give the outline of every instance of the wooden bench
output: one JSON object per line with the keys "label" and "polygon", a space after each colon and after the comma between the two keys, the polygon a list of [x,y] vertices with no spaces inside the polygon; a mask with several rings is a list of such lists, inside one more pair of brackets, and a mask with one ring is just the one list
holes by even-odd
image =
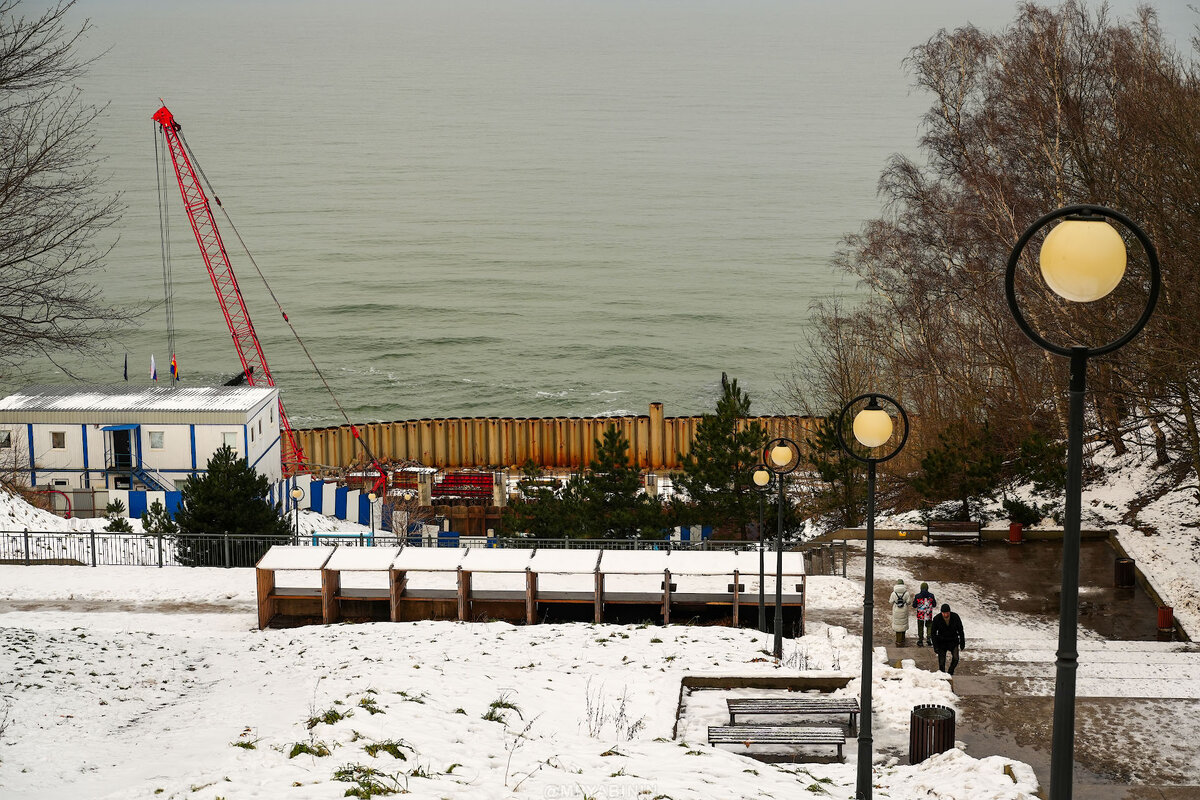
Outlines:
{"label": "wooden bench", "polygon": [[967,542],[982,546],[981,522],[974,521],[930,520],[927,526],[925,544]]}
{"label": "wooden bench", "polygon": [[741,725],[737,726],[709,726],[708,731],[708,744],[741,744],[748,748],[753,745],[819,746],[824,745],[836,745],[839,762],[843,760],[843,746],[845,742],[845,732],[839,727],[793,727]]}
{"label": "wooden bench", "polygon": [[849,697],[836,698],[818,697],[777,697],[773,698],[736,698],[727,700],[730,726],[736,725],[736,715],[796,715],[819,714],[848,714],[850,730],[857,733],[857,717],[859,713],[859,704],[857,699]]}

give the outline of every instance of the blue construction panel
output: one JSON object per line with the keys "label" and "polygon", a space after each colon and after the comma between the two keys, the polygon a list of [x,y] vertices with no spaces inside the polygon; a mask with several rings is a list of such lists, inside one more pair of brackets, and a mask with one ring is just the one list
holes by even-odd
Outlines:
{"label": "blue construction panel", "polygon": [[[680,526],[680,541],[691,541],[691,528],[688,526]],[[667,538],[671,538],[669,533]]]}
{"label": "blue construction panel", "polygon": [[130,491],[128,494],[128,513],[130,518],[141,518],[148,508],[147,493],[143,491]]}
{"label": "blue construction panel", "polygon": [[371,504],[368,496],[359,493],[358,499],[357,522],[362,525],[371,525]]}
{"label": "blue construction panel", "polygon": [[335,491],[334,516],[338,519],[347,520],[347,496],[350,490],[345,487],[338,487]]}
{"label": "blue construction panel", "polygon": [[701,529],[701,540],[707,540],[711,538],[713,530],[712,526],[703,526]]}
{"label": "blue construction panel", "polygon": [[438,547],[459,547],[459,533],[454,531],[441,531],[438,536]]}
{"label": "blue construction panel", "polygon": [[309,487],[310,509],[315,512],[320,513],[324,513],[323,504],[323,495],[324,481],[312,480]]}
{"label": "blue construction panel", "polygon": [[178,491],[169,491],[165,493],[164,504],[169,515],[173,518],[180,508],[182,500],[182,492]]}

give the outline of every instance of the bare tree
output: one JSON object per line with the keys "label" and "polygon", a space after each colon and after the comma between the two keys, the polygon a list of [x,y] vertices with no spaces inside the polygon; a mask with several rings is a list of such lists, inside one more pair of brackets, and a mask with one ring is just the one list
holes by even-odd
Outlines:
{"label": "bare tree", "polygon": [[74,2],[61,2],[36,17],[21,15],[19,0],[0,0],[0,371],[11,371],[38,354],[54,361],[60,354],[94,352],[113,328],[113,322],[128,315],[104,304],[93,278],[115,242],[104,233],[118,220],[121,209],[120,198],[105,192],[96,151],[95,121],[104,108],[86,103],[74,82],[90,63],[77,53],[88,24],[69,28],[66,17]]}

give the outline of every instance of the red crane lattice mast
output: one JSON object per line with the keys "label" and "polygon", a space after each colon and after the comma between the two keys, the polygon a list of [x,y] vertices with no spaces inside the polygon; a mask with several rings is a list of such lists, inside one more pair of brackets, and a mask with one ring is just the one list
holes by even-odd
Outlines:
{"label": "red crane lattice mast", "polygon": [[[275,386],[274,382],[215,221],[208,199],[179,132],[180,126],[164,105],[152,117],[159,125],[168,147],[184,205],[240,360],[248,383]],[[284,474],[289,476],[305,469],[304,456],[280,398],[278,410],[281,434],[281,452]]]}

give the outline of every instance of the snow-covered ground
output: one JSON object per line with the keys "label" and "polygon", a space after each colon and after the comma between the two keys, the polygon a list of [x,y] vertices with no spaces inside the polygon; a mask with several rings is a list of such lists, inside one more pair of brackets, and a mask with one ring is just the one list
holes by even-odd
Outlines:
{"label": "snow-covered ground", "polygon": [[[798,792],[843,799],[853,796],[855,748],[850,740],[845,764],[766,765],[706,744],[705,728],[726,720],[718,692],[693,692],[685,705],[679,739],[671,739],[683,674],[796,674],[802,669],[857,676],[861,641],[841,628],[819,625],[789,647],[779,668],[761,653],[766,638],[754,632],[716,627],[569,624],[520,627],[499,623],[384,623],[258,631],[255,622],[252,570],[2,566],[3,612],[0,616],[0,696],[8,714],[0,740],[0,795],[45,798],[334,798],[370,782],[429,798],[587,797],[682,798],[793,796]],[[1035,781],[1028,767],[1000,756],[976,759],[956,749],[912,768],[884,754],[875,768],[878,791],[898,800],[930,797],[993,800],[1030,797]],[[890,668],[880,648],[875,673],[877,753],[905,748],[909,710],[917,703],[955,704],[946,677],[912,667]],[[813,602],[835,605],[858,600],[851,581],[827,577],[812,584]],[[225,607],[219,614],[163,611],[180,603]],[[858,694],[854,678],[843,692]]]}

